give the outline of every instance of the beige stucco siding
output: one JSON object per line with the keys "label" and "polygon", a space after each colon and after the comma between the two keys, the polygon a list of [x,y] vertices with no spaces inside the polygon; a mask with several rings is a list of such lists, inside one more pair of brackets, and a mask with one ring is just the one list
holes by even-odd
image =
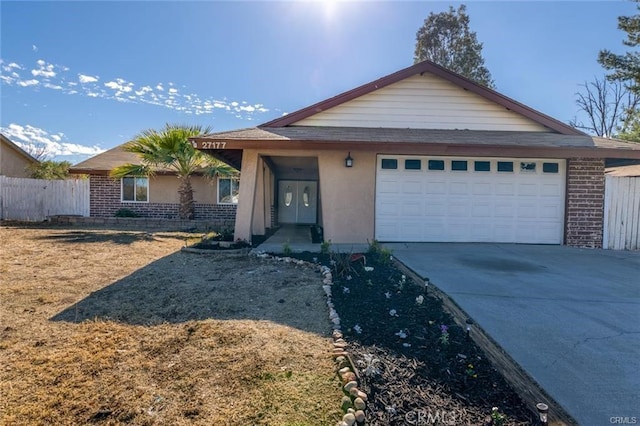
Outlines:
{"label": "beige stucco siding", "polygon": [[[179,199],[178,188],[181,180],[174,176],[156,175],[150,179],[149,186],[149,201],[153,203],[179,203]],[[217,203],[217,185],[215,180],[209,180],[195,175],[191,180],[194,191],[194,200],[196,203],[209,204],[213,204]]]}
{"label": "beige stucco siding", "polygon": [[376,154],[369,152],[352,153],[355,165],[351,168],[344,167],[344,152],[329,151],[318,156],[320,181],[320,191],[322,210],[322,225],[324,229],[324,238],[335,243],[365,243],[374,239],[374,217]]}
{"label": "beige stucco siding", "polygon": [[33,162],[28,160],[22,155],[13,149],[3,143],[0,147],[0,174],[6,176],[10,177],[29,178],[29,173],[26,168]]}
{"label": "beige stucco siding", "polygon": [[[319,203],[318,222],[324,229],[324,238],[335,243],[364,243],[368,240],[372,240],[374,235],[374,213],[376,154],[368,152],[352,152],[355,167],[349,168],[344,167],[345,151],[317,151],[319,178]],[[270,206],[274,203],[273,192],[277,177],[273,175],[260,158],[264,156],[309,156],[310,152],[301,150],[256,150],[244,149],[243,154],[242,178],[240,182],[240,197],[236,215],[235,238],[250,240],[251,236],[263,234],[265,230],[270,224]]]}
{"label": "beige stucco siding", "polygon": [[413,76],[296,122],[295,126],[323,126],[389,128],[493,130],[502,131],[530,131],[549,132],[549,129],[523,116],[432,74],[426,74]]}

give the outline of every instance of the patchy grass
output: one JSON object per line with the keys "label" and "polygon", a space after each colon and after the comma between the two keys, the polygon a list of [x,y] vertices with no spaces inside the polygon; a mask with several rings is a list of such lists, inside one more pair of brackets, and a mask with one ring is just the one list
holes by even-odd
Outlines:
{"label": "patchy grass", "polygon": [[[323,304],[318,275],[309,269],[277,264],[277,272],[264,273],[265,264],[230,258],[218,263],[206,256],[176,253],[189,235],[166,233],[142,233],[31,228],[27,229],[0,227],[0,360],[0,424],[171,424],[236,425],[240,424],[307,425],[333,424],[339,419],[338,404],[341,395],[330,357],[330,341],[319,329],[329,331],[329,326],[316,325]],[[161,309],[146,317],[143,313],[175,299],[172,282],[183,295],[193,291],[197,298],[225,302],[206,315],[196,312],[163,318]],[[137,316],[128,322],[127,311],[118,311],[117,322],[108,318],[120,301],[130,305],[139,296]],[[310,322],[283,321],[276,310],[290,310]],[[254,275],[258,285],[253,296],[260,304],[247,301]],[[59,319],[61,313],[74,312],[75,307],[85,307],[81,314]],[[237,298],[230,296],[237,287],[240,292]],[[289,292],[297,288],[297,300]],[[160,261],[173,255],[173,262]],[[222,286],[227,278],[234,285]]]}

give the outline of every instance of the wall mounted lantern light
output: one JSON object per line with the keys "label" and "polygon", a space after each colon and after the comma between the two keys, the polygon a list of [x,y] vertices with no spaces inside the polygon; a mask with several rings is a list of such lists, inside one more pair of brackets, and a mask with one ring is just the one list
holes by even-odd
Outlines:
{"label": "wall mounted lantern light", "polygon": [[350,151],[345,159],[345,167],[349,168],[353,167],[353,161],[354,161],[352,157],[350,155]]}

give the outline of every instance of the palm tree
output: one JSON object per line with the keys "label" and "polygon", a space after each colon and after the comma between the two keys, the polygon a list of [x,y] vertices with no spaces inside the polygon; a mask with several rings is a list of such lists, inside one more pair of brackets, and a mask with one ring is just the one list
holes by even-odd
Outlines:
{"label": "palm tree", "polygon": [[179,214],[181,219],[194,219],[194,213],[193,190],[190,177],[196,173],[200,173],[209,178],[220,176],[238,176],[238,171],[222,162],[194,148],[187,138],[211,132],[209,127],[182,125],[167,125],[161,130],[148,129],[135,136],[133,140],[125,144],[124,150],[137,154],[141,160],[141,164],[127,164],[117,167],[110,172],[110,177],[119,178],[127,176],[153,176],[158,169],[167,169],[173,171],[181,181],[178,190],[180,197],[180,209]]}

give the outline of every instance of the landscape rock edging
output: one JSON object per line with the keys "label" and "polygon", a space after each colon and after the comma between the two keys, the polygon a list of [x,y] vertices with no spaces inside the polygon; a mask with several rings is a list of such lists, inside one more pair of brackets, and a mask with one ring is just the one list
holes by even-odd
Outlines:
{"label": "landscape rock edging", "polygon": [[369,395],[359,389],[359,376],[356,368],[347,349],[348,345],[342,333],[340,319],[332,300],[332,294],[333,276],[329,267],[289,257],[283,257],[273,256],[263,252],[251,252],[253,256],[264,259],[271,259],[277,262],[292,263],[298,265],[317,268],[322,276],[322,288],[325,294],[332,330],[333,346],[332,357],[335,363],[336,373],[340,380],[344,394],[340,404],[341,409],[344,413],[342,420],[338,422],[336,426],[363,426],[366,421],[366,403]]}

